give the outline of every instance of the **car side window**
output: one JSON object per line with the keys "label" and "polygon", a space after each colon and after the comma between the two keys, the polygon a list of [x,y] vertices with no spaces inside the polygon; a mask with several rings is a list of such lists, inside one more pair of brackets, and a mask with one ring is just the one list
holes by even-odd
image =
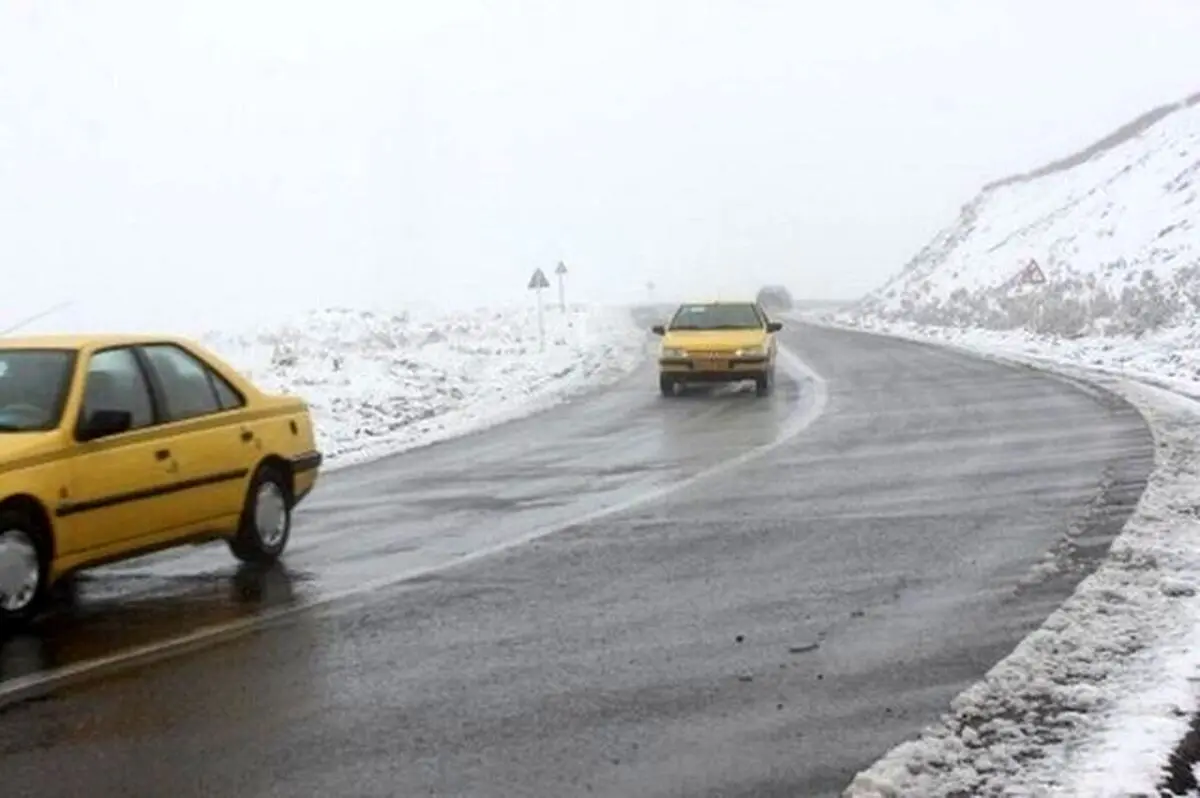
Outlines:
{"label": "car side window", "polygon": [[218,401],[222,410],[229,410],[242,407],[245,403],[243,398],[229,383],[225,378],[211,369],[207,369],[217,395]]}
{"label": "car side window", "polygon": [[231,386],[224,384],[225,394],[218,385],[225,382],[206,365],[195,357],[181,348],[171,344],[159,344],[142,347],[161,389],[166,421],[179,421],[218,412],[242,405],[241,399]]}
{"label": "car side window", "polygon": [[85,419],[96,410],[116,410],[129,412],[132,417],[132,430],[152,425],[155,420],[150,390],[144,373],[132,349],[126,346],[95,352],[90,359],[85,379],[81,415]]}

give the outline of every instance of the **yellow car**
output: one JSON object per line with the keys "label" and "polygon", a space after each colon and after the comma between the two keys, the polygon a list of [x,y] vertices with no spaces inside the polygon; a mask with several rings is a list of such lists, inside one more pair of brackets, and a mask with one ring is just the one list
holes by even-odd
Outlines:
{"label": "yellow car", "polygon": [[204,348],[182,338],[123,336],[83,337],[51,336],[0,340],[0,627],[27,621],[38,612],[53,585],[82,569],[184,544],[223,538],[242,561],[270,563],[282,553],[290,535],[292,510],[313,488],[321,461],[307,404],[299,398],[265,394]]}
{"label": "yellow car", "polygon": [[771,320],[756,302],[711,302],[682,304],[666,325],[656,325],[651,330],[663,338],[659,359],[660,389],[664,396],[674,396],[677,386],[689,383],[727,383],[754,380],[758,397],[768,395],[774,383],[777,346],[774,334],[783,328],[781,323]]}

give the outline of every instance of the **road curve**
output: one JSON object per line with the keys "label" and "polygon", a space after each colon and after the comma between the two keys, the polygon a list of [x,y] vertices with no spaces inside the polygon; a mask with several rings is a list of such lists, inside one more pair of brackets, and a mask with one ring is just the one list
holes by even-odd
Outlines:
{"label": "road curve", "polygon": [[[330,477],[299,522],[287,570],[261,574],[231,569],[223,552],[207,550],[102,571],[85,584],[79,604],[0,650],[0,683],[112,653],[214,622],[341,596],[223,645],[11,707],[0,713],[0,780],[6,796],[305,796],[835,795],[860,768],[926,724],[1050,613],[1106,549],[1138,498],[1153,461],[1150,434],[1129,405],[1047,376],[913,343],[792,324],[783,341],[825,379],[825,410],[813,423],[815,384],[785,379],[771,400],[727,392],[664,401],[648,369],[616,387],[530,419]],[[555,529],[524,544],[389,585],[388,580]],[[375,587],[351,600],[345,593],[366,581]]]}

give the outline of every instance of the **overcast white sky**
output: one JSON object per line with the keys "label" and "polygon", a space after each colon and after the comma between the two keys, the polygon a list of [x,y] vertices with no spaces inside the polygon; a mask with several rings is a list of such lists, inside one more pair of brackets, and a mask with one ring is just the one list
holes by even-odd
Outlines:
{"label": "overcast white sky", "polygon": [[70,298],[73,319],[155,325],[276,315],[283,307],[528,301],[525,284],[533,268],[567,261],[572,298],[617,301],[644,298],[647,279],[669,294],[751,293],[764,281],[784,281],[797,295],[850,296],[867,291],[896,270],[988,180],[1066,154],[1157,104],[1200,89],[1200,3],[1193,0],[788,0],[477,0],[169,0],[0,0],[0,255],[0,322]]}

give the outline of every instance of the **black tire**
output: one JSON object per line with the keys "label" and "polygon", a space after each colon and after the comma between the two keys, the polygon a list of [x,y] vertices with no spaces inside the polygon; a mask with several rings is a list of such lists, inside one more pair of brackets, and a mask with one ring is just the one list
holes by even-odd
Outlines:
{"label": "black tire", "polygon": [[[8,597],[0,594],[0,632],[7,633],[24,627],[45,609],[50,591],[47,586],[49,567],[49,543],[44,529],[25,513],[15,510],[0,511],[0,537],[7,538],[11,533],[14,545],[21,546],[27,545],[33,547],[33,555],[36,559],[36,584],[19,606],[8,607]],[[22,591],[23,597],[27,591]]]}
{"label": "black tire", "polygon": [[666,397],[671,397],[675,396],[675,391],[676,381],[671,377],[667,375],[660,375],[659,385],[661,394]]}
{"label": "black tire", "polygon": [[[229,543],[232,553],[243,562],[258,564],[275,563],[284,551],[289,540],[292,521],[291,514],[295,503],[289,481],[280,467],[264,464],[259,467],[250,483],[245,500],[237,534]],[[270,507],[265,502],[273,502]]]}
{"label": "black tire", "polygon": [[773,383],[772,375],[768,373],[755,378],[756,396],[761,397],[765,397],[769,395],[771,391]]}

